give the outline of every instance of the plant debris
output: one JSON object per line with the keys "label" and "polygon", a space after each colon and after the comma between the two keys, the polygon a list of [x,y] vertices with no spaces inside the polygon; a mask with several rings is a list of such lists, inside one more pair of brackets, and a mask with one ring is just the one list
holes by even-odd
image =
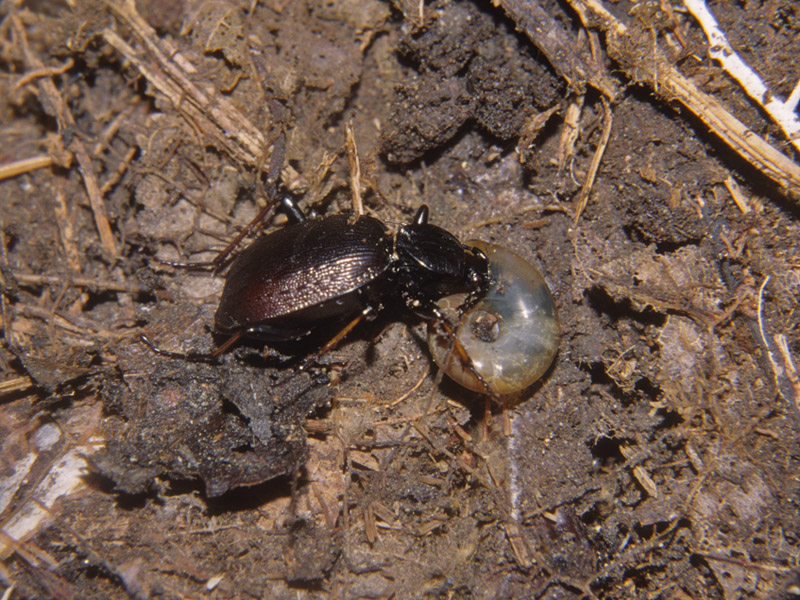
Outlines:
{"label": "plant debris", "polygon": [[[791,136],[796,119],[798,10],[793,0],[742,5],[694,0],[627,3],[602,0],[472,2],[348,0],[335,2],[69,0],[0,6],[0,137],[5,150],[0,165],[0,596],[7,598],[135,597],[301,598],[795,598],[800,584],[800,382],[799,158]],[[244,339],[211,362],[175,357],[208,354],[227,340],[211,328],[226,271],[177,267],[207,262],[286,222],[270,205],[279,186],[292,190],[307,213],[322,216],[355,209],[396,227],[427,203],[433,220],[461,238],[501,243],[540,268],[553,292],[563,332],[559,353],[545,377],[501,408],[438,374],[425,344],[426,324],[391,303],[315,364],[305,362],[330,336],[274,345]],[[770,92],[759,101],[779,109],[776,122],[747,94],[762,85]],[[736,56],[720,56],[707,38],[724,39]],[[730,62],[737,58],[761,77],[756,82]]]}

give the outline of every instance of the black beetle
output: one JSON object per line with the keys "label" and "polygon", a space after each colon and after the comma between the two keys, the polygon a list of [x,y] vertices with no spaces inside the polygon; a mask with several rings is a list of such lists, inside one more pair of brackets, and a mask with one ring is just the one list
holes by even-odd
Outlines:
{"label": "black beetle", "polygon": [[[275,342],[297,340],[308,335],[314,328],[350,315],[357,315],[300,368],[304,369],[333,347],[363,318],[374,316],[391,296],[401,298],[410,310],[429,321],[428,343],[435,361],[455,382],[503,403],[505,396],[527,388],[549,368],[558,349],[559,325],[552,295],[539,271],[521,257],[501,247],[476,240],[464,245],[446,230],[428,223],[428,207],[421,205],[411,224],[401,225],[393,235],[378,218],[343,214],[307,220],[288,194],[279,198],[292,224],[256,240],[232,262],[215,317],[214,331],[231,337],[211,354],[168,352],[155,347],[145,336],[139,336],[153,351],[169,357],[196,360],[214,359],[244,336]],[[212,263],[204,263],[217,269],[233,243]]]}
{"label": "black beetle", "polygon": [[484,294],[488,284],[488,262],[482,251],[462,244],[449,232],[428,222],[428,207],[421,205],[411,224],[402,225],[394,234],[377,218],[344,214],[306,219],[289,196],[283,196],[281,202],[292,223],[255,241],[234,260],[227,277],[215,318],[215,330],[219,333],[277,341],[299,339],[311,332],[316,326],[347,315],[371,316],[381,309],[384,299],[398,295],[413,312],[427,319],[441,317],[436,301],[449,294],[467,292],[466,307]]}

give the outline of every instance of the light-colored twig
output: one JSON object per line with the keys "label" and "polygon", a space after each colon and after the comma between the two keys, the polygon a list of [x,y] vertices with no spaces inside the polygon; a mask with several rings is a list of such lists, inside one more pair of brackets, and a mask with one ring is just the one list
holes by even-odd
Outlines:
{"label": "light-colored twig", "polygon": [[789,402],[800,414],[800,377],[796,366],[789,350],[785,335],[781,334],[771,335],[765,331],[763,316],[763,301],[764,291],[771,277],[767,275],[759,288],[757,308],[758,327],[762,343],[766,351],[766,355],[771,367],[775,385],[780,396]]}
{"label": "light-colored twig", "polygon": [[12,379],[0,382],[0,395],[26,390],[33,386],[33,382],[29,376],[25,375],[24,376],[16,377]]}
{"label": "light-colored twig", "polygon": [[787,99],[785,104],[795,110],[800,102],[800,79],[799,79],[793,90]]}
{"label": "light-colored twig", "polygon": [[751,211],[750,202],[737,182],[732,176],[728,176],[723,183],[737,206],[744,215]]}
{"label": "light-colored twig", "polygon": [[361,192],[361,173],[360,162],[355,137],[353,124],[352,120],[346,123],[345,127],[347,152],[350,169],[350,183],[352,198],[352,202],[355,215],[360,216],[364,214],[363,204]]}
{"label": "light-colored twig", "polygon": [[25,173],[38,169],[51,166],[54,162],[53,156],[45,155],[41,155],[33,157],[19,160],[7,164],[0,165],[0,180],[7,179]]}
{"label": "light-colored twig", "polygon": [[769,352],[771,353],[771,346],[765,334],[763,322],[763,299],[764,291],[770,279],[770,275],[766,276],[759,289],[757,308],[758,322],[759,330],[762,342]]}
{"label": "light-colored twig", "polygon": [[600,141],[594,154],[587,174],[575,204],[574,222],[577,223],[588,202],[589,196],[595,180],[602,158],[609,141],[612,132],[613,116],[610,104],[607,97],[601,97],[603,108],[603,128]]}
{"label": "light-colored twig", "polygon": [[66,285],[74,287],[94,289],[95,290],[105,290],[118,291],[130,293],[144,293],[148,291],[146,288],[121,282],[77,276],[75,277],[27,273],[13,272],[14,279],[19,283],[25,285]]}
{"label": "light-colored twig", "polygon": [[561,173],[567,164],[575,155],[575,146],[580,134],[580,118],[584,107],[585,95],[579,95],[572,98],[564,112],[562,130],[557,151],[556,158],[559,173]]}
{"label": "light-colored twig", "polygon": [[669,100],[677,100],[685,106],[740,156],[766,176],[778,184],[787,195],[797,201],[800,197],[800,166],[778,150],[732,115],[727,108],[711,96],[698,89],[691,81],[682,75],[657,46],[643,54],[637,39],[630,29],[607,10],[601,0],[567,0],[580,17],[586,27],[599,27],[606,32],[606,45],[608,53],[633,80],[655,87],[654,80],[658,80],[658,93]]}
{"label": "light-colored twig", "polygon": [[786,400],[792,402],[799,415],[800,413],[800,374],[794,360],[789,348],[785,334],[776,334],[774,337],[781,363],[777,366],[773,365],[776,378],[776,383],[781,394]]}
{"label": "light-colored twig", "polygon": [[74,61],[70,58],[61,65],[54,67],[45,67],[43,66],[25,74],[15,83],[14,92],[29,84],[37,79],[53,77],[53,76],[63,74],[74,66]]}
{"label": "light-colored twig", "polygon": [[98,182],[95,170],[86,148],[81,140],[75,139],[71,146],[74,150],[95,221],[103,247],[113,257],[118,256],[118,251]]}
{"label": "light-colored twig", "polygon": [[723,69],[740,84],[747,94],[764,109],[767,113],[782,129],[794,147],[800,152],[800,121],[794,111],[800,96],[800,81],[787,102],[782,101],[770,91],[758,73],[744,61],[730,44],[724,32],[707,6],[704,0],[684,0],[684,5],[699,23],[707,36],[709,43],[709,55],[720,62]]}

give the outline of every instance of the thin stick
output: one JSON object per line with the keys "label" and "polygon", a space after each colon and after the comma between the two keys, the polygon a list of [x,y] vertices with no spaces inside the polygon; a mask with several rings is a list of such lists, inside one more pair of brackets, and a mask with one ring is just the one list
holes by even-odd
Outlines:
{"label": "thin stick", "polygon": [[759,330],[762,342],[770,355],[772,351],[770,344],[765,333],[763,322],[763,297],[765,288],[770,279],[770,275],[766,276],[759,289],[757,308],[758,322]]}
{"label": "thin stick", "polygon": [[566,109],[564,115],[561,134],[557,151],[557,162],[559,174],[561,173],[569,160],[575,156],[575,145],[578,139],[580,132],[580,118],[583,108],[585,99],[585,95],[579,95],[572,99]]}
{"label": "thin stick", "polygon": [[606,97],[602,95],[601,99],[603,107],[603,128],[601,138],[593,157],[586,177],[577,198],[574,218],[574,222],[577,223],[588,202],[589,196],[595,180],[604,153],[609,141],[611,135],[613,122],[613,115],[610,104]]}
{"label": "thin stick", "polygon": [[72,144],[89,200],[97,229],[104,249],[113,257],[118,257],[118,251],[98,182],[91,160],[81,140],[75,139]]}
{"label": "thin stick", "polygon": [[350,184],[352,196],[352,201],[355,214],[360,217],[364,212],[361,191],[361,172],[358,151],[355,139],[352,120],[345,124],[347,153],[350,166]]}
{"label": "thin stick", "polygon": [[785,334],[775,334],[774,339],[783,363],[781,367],[775,370],[776,381],[779,389],[784,398],[791,401],[800,416],[800,374],[789,349]]}
{"label": "thin stick", "polygon": [[[800,152],[800,120],[794,112],[797,101],[793,94],[787,102],[781,101],[765,84],[759,74],[744,61],[730,44],[724,32],[707,6],[704,0],[684,0],[684,5],[700,24],[709,40],[708,54],[720,62],[723,69],[740,84],[746,93],[767,112],[772,119],[780,126],[793,146]],[[800,98],[800,91],[796,97]]]}
{"label": "thin stick", "polygon": [[787,195],[797,201],[800,197],[800,166],[776,149],[735,117],[716,99],[698,89],[691,81],[682,75],[657,47],[646,60],[636,53],[639,46],[627,27],[606,10],[601,0],[567,0],[580,17],[586,27],[599,27],[606,32],[606,45],[609,56],[618,62],[632,80],[650,84],[657,77],[659,84],[659,93],[667,99],[677,99],[701,120],[740,156],[780,186]]}
{"label": "thin stick", "polygon": [[795,87],[788,98],[785,104],[793,109],[796,109],[800,100],[800,78]]}
{"label": "thin stick", "polygon": [[48,155],[40,155],[33,157],[19,160],[11,163],[5,164],[0,166],[0,180],[6,179],[41,168],[47,167],[51,166],[54,162],[53,158]]}
{"label": "thin stick", "polygon": [[416,383],[407,391],[393,401],[389,402],[388,406],[394,406],[405,400],[407,398],[417,389],[420,387],[426,378],[429,372],[429,368],[427,366],[423,371],[420,377]]}
{"label": "thin stick", "polygon": [[30,377],[27,375],[0,382],[0,395],[24,390],[33,386],[33,382]]}
{"label": "thin stick", "polygon": [[70,58],[61,65],[54,67],[44,67],[44,66],[37,68],[32,71],[25,74],[18,80],[14,86],[14,90],[15,92],[34,80],[41,78],[48,78],[53,76],[62,74],[71,69],[74,64],[73,60]]}
{"label": "thin stick", "polygon": [[109,280],[102,280],[83,277],[67,277],[48,275],[36,274],[13,272],[13,276],[16,281],[22,284],[37,285],[44,285],[65,284],[72,287],[80,287],[101,290],[117,291],[131,293],[144,293],[148,291],[146,288]]}

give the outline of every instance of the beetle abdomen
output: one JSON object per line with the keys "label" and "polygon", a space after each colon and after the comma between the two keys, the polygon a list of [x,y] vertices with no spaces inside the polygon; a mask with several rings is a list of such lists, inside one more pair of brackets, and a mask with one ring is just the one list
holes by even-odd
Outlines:
{"label": "beetle abdomen", "polygon": [[375,280],[387,271],[390,262],[391,240],[384,225],[374,218],[337,215],[326,218],[310,220],[285,227],[258,239],[235,260],[227,277],[215,319],[215,329],[222,334],[258,326],[277,318],[286,323],[294,315],[306,315],[309,321],[317,320],[313,306],[324,305],[326,314],[317,316],[321,318],[353,311],[347,295]]}

